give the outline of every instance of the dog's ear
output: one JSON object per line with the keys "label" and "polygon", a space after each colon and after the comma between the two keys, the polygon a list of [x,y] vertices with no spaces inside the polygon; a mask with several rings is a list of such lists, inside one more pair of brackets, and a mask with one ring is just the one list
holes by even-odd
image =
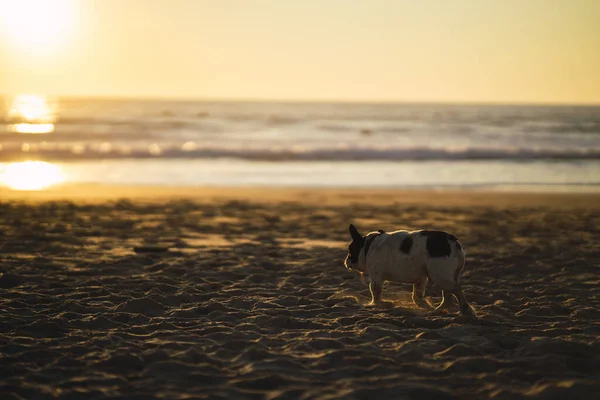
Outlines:
{"label": "dog's ear", "polygon": [[381,234],[385,233],[385,231],[381,229],[380,230],[379,228],[378,233]]}
{"label": "dog's ear", "polygon": [[353,224],[350,224],[349,227],[349,231],[351,236],[353,240],[358,240],[362,238],[362,235],[361,235]]}

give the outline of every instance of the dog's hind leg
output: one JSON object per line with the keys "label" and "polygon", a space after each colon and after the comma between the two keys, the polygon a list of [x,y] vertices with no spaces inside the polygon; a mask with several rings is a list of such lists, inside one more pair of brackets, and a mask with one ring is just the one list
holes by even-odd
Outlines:
{"label": "dog's hind leg", "polygon": [[457,299],[459,303],[461,314],[466,315],[473,317],[476,317],[476,314],[472,307],[470,306],[465,297],[461,287],[458,283],[455,288],[452,292]]}
{"label": "dog's hind leg", "polygon": [[425,292],[428,281],[428,277],[424,277],[420,279],[420,280],[413,284],[412,297],[414,304],[421,308],[430,308],[430,306],[425,302],[424,297]]}
{"label": "dog's hind leg", "polygon": [[440,304],[436,307],[436,310],[441,311],[447,311],[453,304],[452,297],[453,297],[452,293],[446,290],[442,290],[442,300]]}
{"label": "dog's hind leg", "polygon": [[427,269],[430,277],[434,283],[442,289],[443,301],[436,309],[447,309],[451,304],[451,299],[450,295],[454,295],[458,300],[461,313],[465,315],[475,316],[475,312],[468,303],[465,297],[459,282],[460,277],[464,264],[464,257],[457,258],[449,257],[438,257],[430,259],[427,263]]}

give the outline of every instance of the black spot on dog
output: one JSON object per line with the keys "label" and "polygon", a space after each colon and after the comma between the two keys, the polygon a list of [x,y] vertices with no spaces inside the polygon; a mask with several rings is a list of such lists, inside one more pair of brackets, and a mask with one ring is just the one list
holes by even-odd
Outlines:
{"label": "black spot on dog", "polygon": [[364,238],[359,238],[361,239],[354,239],[350,245],[348,249],[349,250],[350,258],[353,263],[358,263],[359,256],[360,252],[364,246],[365,242]]}
{"label": "black spot on dog", "polygon": [[455,237],[445,232],[439,231],[435,231],[425,230],[420,232],[420,234],[427,237],[427,241],[426,246],[428,252],[431,257],[448,257],[451,253],[451,249],[449,241],[449,237]]}
{"label": "black spot on dog", "polygon": [[349,224],[349,232],[352,238],[352,241],[348,248],[350,258],[353,263],[357,263],[359,258],[360,252],[364,246],[365,242],[365,239],[359,232],[353,224]]}
{"label": "black spot on dog", "polygon": [[376,234],[372,234],[372,235],[367,237],[365,243],[365,257],[367,256],[369,249],[371,245],[375,238],[379,236],[382,233],[378,233]]}
{"label": "black spot on dog", "polygon": [[377,231],[381,234],[385,233],[385,231],[380,229]]}
{"label": "black spot on dog", "polygon": [[413,241],[412,237],[408,236],[409,237],[404,238],[401,243],[400,246],[400,250],[406,254],[410,253],[410,251],[413,245]]}

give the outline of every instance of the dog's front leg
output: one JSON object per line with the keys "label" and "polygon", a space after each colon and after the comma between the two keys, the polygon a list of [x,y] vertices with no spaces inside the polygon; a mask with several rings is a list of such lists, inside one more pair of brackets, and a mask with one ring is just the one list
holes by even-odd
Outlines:
{"label": "dog's front leg", "polygon": [[381,302],[382,292],[383,288],[381,282],[375,282],[372,280],[369,285],[370,291],[371,291],[372,299],[369,305],[379,305]]}
{"label": "dog's front leg", "polygon": [[369,286],[372,296],[372,301],[367,305],[372,306],[385,308],[389,308],[393,307],[393,302],[386,302],[382,300],[383,284],[382,280],[376,279],[372,279]]}
{"label": "dog's front leg", "polygon": [[422,277],[420,280],[413,284],[412,299],[415,305],[421,308],[431,308],[431,306],[426,302],[424,298],[425,292],[428,282],[428,277]]}

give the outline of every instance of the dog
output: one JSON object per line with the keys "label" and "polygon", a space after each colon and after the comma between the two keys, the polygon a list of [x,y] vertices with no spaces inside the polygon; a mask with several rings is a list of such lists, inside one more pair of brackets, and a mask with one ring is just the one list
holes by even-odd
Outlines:
{"label": "dog", "polygon": [[368,278],[372,299],[370,306],[389,307],[393,304],[382,300],[383,282],[389,281],[413,284],[412,301],[419,307],[430,308],[424,299],[425,290],[429,280],[442,289],[442,301],[436,310],[446,311],[452,304],[451,294],[455,296],[459,302],[460,312],[464,315],[476,317],[475,312],[467,301],[459,283],[465,263],[465,254],[462,246],[455,236],[443,231],[421,230],[411,232],[402,230],[387,233],[381,230],[362,236],[353,224],[349,224],[349,230],[352,240],[348,248],[348,254],[344,263],[348,270],[357,271]]}

